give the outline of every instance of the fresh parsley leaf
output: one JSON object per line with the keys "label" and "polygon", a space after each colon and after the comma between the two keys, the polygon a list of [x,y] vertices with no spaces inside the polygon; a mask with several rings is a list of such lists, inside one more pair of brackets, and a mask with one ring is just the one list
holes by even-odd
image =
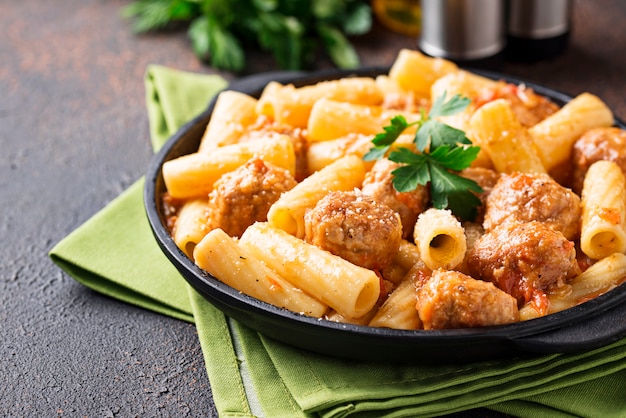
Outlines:
{"label": "fresh parsley leaf", "polygon": [[409,192],[416,189],[420,185],[426,185],[430,180],[430,171],[425,158],[420,164],[414,165],[408,164],[400,167],[392,171],[393,176],[392,183],[395,189],[400,192]]}
{"label": "fresh parsley leaf", "polygon": [[429,154],[430,159],[437,162],[448,169],[456,171],[460,171],[469,167],[476,158],[481,148],[477,146],[461,147],[452,147],[445,145],[437,148]]}
{"label": "fresh parsley leaf", "polygon": [[429,186],[432,206],[439,209],[447,208],[464,220],[473,220],[477,213],[477,207],[482,203],[475,194],[482,192],[482,188],[473,180],[462,177],[455,173],[470,166],[477,156],[480,148],[472,145],[464,132],[441,122],[436,117],[453,115],[465,109],[470,103],[469,99],[456,95],[446,102],[446,93],[436,99],[427,116],[422,111],[422,119],[409,124],[403,116],[397,116],[371,141],[374,145],[364,157],[367,161],[384,157],[397,139],[409,126],[418,125],[414,140],[418,153],[403,147],[392,150],[387,157],[392,161],[403,164],[392,172],[394,177],[392,181],[395,189],[401,192],[410,192],[420,185]]}
{"label": "fresh parsley leaf", "polygon": [[399,115],[392,118],[389,125],[382,128],[384,132],[376,135],[372,141],[376,146],[383,145],[390,145],[394,143],[397,138],[401,135],[403,131],[407,129],[410,125],[406,120],[404,116]]}
{"label": "fresh parsley leaf", "polygon": [[449,172],[446,168],[441,165],[435,164],[430,165],[431,180],[430,187],[433,207],[440,209],[449,208],[457,216],[464,220],[474,220],[477,214],[477,207],[481,205],[481,201],[473,192],[478,193],[482,192],[482,188],[474,181]]}
{"label": "fresh parsley leaf", "polygon": [[363,157],[364,162],[365,161],[374,161],[385,157],[390,147],[388,146],[376,146],[371,148],[367,151]]}
{"label": "fresh parsley leaf", "polygon": [[462,96],[456,93],[450,100],[446,101],[447,92],[445,90],[442,95],[436,98],[435,102],[433,103],[429,112],[429,117],[431,119],[443,116],[450,116],[458,113],[462,111],[469,105],[471,101],[469,98]]}
{"label": "fresh parsley leaf", "polygon": [[372,140],[372,142],[375,146],[366,153],[363,158],[366,161],[374,161],[384,157],[391,146],[396,140],[408,127],[412,125],[407,122],[405,116],[399,115],[392,118],[389,125],[383,127],[383,132],[376,135]]}
{"label": "fresh parsley leaf", "polygon": [[454,146],[458,144],[470,144],[471,142],[466,136],[464,132],[458,129],[452,127],[434,119],[427,119],[416,133],[415,141],[417,148],[421,151],[429,149],[434,149],[441,146],[446,145]]}

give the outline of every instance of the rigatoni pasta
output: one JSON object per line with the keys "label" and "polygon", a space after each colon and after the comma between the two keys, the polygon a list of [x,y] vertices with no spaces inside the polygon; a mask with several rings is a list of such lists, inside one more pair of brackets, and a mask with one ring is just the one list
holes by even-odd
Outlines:
{"label": "rigatoni pasta", "polygon": [[327,305],[305,293],[268,267],[246,249],[220,229],[213,229],[194,247],[193,256],[197,265],[229,285],[249,295],[273,305],[306,315],[320,318],[327,310]]}
{"label": "rigatoni pasta", "polygon": [[217,97],[211,117],[201,141],[198,151],[202,153],[207,153],[219,147],[236,143],[243,134],[246,128],[254,122],[257,118],[256,111],[257,100],[246,94],[240,92],[229,90],[221,92]]}
{"label": "rigatoni pasta", "polygon": [[381,131],[391,118],[399,113],[403,113],[407,120],[412,122],[418,120],[420,115],[416,113],[394,111],[390,112],[379,106],[374,106],[344,102],[323,98],[314,103],[307,124],[308,135],[311,142],[331,140],[352,134],[373,135]]}
{"label": "rigatoni pasta", "polygon": [[544,167],[548,171],[568,161],[573,143],[585,132],[594,128],[611,126],[614,122],[614,118],[610,109],[596,96],[589,93],[582,93],[573,99],[556,112],[537,124],[528,129],[533,140]]}
{"label": "rigatoni pasta", "polygon": [[330,191],[348,191],[361,186],[365,173],[364,163],[358,156],[348,155],[323,168],[305,179],[289,191],[284,193],[270,208],[267,217],[270,225],[281,229],[299,238],[304,237],[304,215],[306,210],[311,208]]}
{"label": "rigatoni pasta", "polygon": [[571,281],[562,295],[558,294],[550,297],[550,308],[549,313],[555,313],[579,304],[596,296],[606,292],[626,281],[626,255],[619,253],[613,253],[594,264],[585,271]]}
{"label": "rigatoni pasta", "polygon": [[396,329],[415,330],[421,328],[421,322],[417,310],[414,308],[417,300],[416,289],[415,285],[411,279],[406,279],[393,291],[377,311],[374,317],[370,320],[369,325],[375,327],[383,327]]}
{"label": "rigatoni pasta", "polygon": [[254,156],[261,156],[265,161],[286,169],[295,175],[295,156],[292,141],[287,135],[275,136],[263,141],[254,141],[219,147],[210,153],[202,153],[198,152],[182,156],[164,163],[162,170],[163,178],[169,194],[177,198],[189,198],[207,195],[212,189],[215,182],[223,175],[243,165]]}
{"label": "rigatoni pasta", "polygon": [[201,198],[187,200],[179,209],[173,232],[173,239],[176,244],[188,257],[193,258],[193,251],[198,242],[209,232],[209,227],[207,223],[209,207],[207,199]]}
{"label": "rigatoni pasta", "polygon": [[600,259],[615,253],[626,253],[626,180],[620,167],[615,162],[599,160],[590,166],[584,179],[582,194],[582,220],[580,244],[583,252],[592,259]]}
{"label": "rigatoni pasta", "polygon": [[276,122],[300,128],[306,127],[313,105],[318,101],[323,98],[339,102],[344,102],[365,105],[381,105],[383,97],[374,79],[366,77],[353,77],[321,82],[314,85],[310,85],[297,88],[290,84],[285,86],[275,82],[269,83],[259,99],[257,107],[258,113],[273,118]]}
{"label": "rigatoni pasta", "polygon": [[448,210],[443,210],[431,208],[424,212],[419,216],[415,226],[414,235],[414,239],[420,254],[421,258],[424,262],[432,271],[440,268],[447,269],[452,269],[458,266],[464,259],[467,246],[463,227],[457,218]]}
{"label": "rigatoni pasta", "polygon": [[537,172],[542,173],[546,172],[542,162],[536,150],[536,145],[527,131],[521,124],[514,114],[510,104],[504,99],[498,99],[484,105],[474,112],[469,122],[469,128],[476,144],[480,146],[489,154],[495,169],[499,172],[511,173],[517,171],[527,173]]}
{"label": "rigatoni pasta", "polygon": [[[238,290],[266,302],[307,316],[360,325],[412,330],[435,327],[480,326],[502,323],[502,310],[507,311],[506,322],[529,319],[568,308],[621,284],[626,276],[626,181],[619,165],[602,160],[589,166],[581,199],[558,198],[571,192],[565,178],[555,178],[555,171],[571,172],[571,144],[589,129],[614,123],[612,113],[599,98],[585,92],[561,108],[521,86],[494,80],[458,68],[451,61],[428,57],[416,51],[402,50],[388,73],[372,77],[346,77],[301,87],[270,81],[258,99],[237,91],[221,92],[197,152],[164,162],[162,172],[167,191],[168,221],[175,244],[202,269]],[[417,161],[432,151],[418,141],[437,141],[455,149],[444,135],[452,135],[459,144],[468,141],[482,149],[468,170],[430,164],[427,181],[441,189],[454,189],[452,171],[464,180],[475,179],[480,188],[470,188],[469,196],[483,203],[474,219],[462,219],[431,196],[434,189],[422,182],[419,190],[398,191],[395,180],[409,182],[421,166],[397,158],[410,151]],[[432,119],[427,135],[415,135],[445,92],[447,99],[457,94],[470,100],[461,113],[441,112]],[[402,132],[377,158],[386,158],[390,170],[371,171],[375,161],[367,157],[378,137],[403,125]],[[267,173],[275,165],[299,176],[289,184]],[[383,228],[385,211],[400,222],[393,225],[403,232],[399,246],[397,236]],[[435,129],[437,122],[465,131],[466,137]],[[520,194],[500,192],[503,178],[511,180],[508,188]],[[498,192],[504,205],[494,203]],[[252,164],[257,170],[240,170]],[[213,222],[218,217],[229,222]]]}
{"label": "rigatoni pasta", "polygon": [[295,237],[266,223],[257,223],[247,229],[240,239],[240,244],[267,265],[307,293],[320,300],[349,318],[359,318],[371,310],[377,301],[380,293],[380,280],[373,271],[357,266],[343,259]]}
{"label": "rigatoni pasta", "polygon": [[413,92],[418,97],[430,98],[431,88],[434,83],[440,78],[448,74],[458,71],[457,65],[450,61],[440,58],[435,58],[429,57],[416,50],[402,49],[391,67],[389,71],[389,77],[405,90]]}

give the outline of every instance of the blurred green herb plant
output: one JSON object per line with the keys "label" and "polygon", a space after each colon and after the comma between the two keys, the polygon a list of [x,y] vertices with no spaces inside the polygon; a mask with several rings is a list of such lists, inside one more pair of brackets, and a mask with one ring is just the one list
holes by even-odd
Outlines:
{"label": "blurred green herb plant", "polygon": [[175,22],[188,23],[188,34],[195,54],[202,60],[219,69],[240,72],[246,68],[246,48],[258,48],[271,53],[280,68],[286,70],[302,70],[313,65],[320,50],[324,51],[337,67],[347,69],[359,67],[359,57],[348,37],[365,34],[372,28],[372,15],[369,0],[136,0],[123,8],[121,16],[133,20],[133,29],[137,34],[161,30]]}

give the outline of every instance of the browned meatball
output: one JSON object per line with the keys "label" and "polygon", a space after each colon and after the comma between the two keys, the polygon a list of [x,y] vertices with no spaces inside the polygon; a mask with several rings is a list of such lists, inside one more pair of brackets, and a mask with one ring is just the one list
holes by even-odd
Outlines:
{"label": "browned meatball", "polygon": [[601,160],[607,160],[615,162],[622,170],[626,175],[626,130],[615,127],[609,127],[605,128],[598,128],[590,130],[584,134],[574,143],[572,155],[572,159],[573,169],[571,186],[573,190],[580,194],[582,190],[585,175],[589,167],[595,162]]}
{"label": "browned meatball", "polygon": [[408,192],[398,192],[391,183],[394,176],[390,173],[400,165],[387,159],[381,159],[376,162],[372,168],[366,175],[362,185],[362,192],[373,197],[373,199],[385,204],[399,214],[402,222],[403,232],[403,237],[406,238],[412,236],[412,231],[418,216],[422,212],[427,209],[429,202],[429,194],[428,189],[424,186],[418,186],[414,191]]}
{"label": "browned meatball", "polygon": [[581,272],[576,259],[575,244],[564,237],[562,233],[541,222],[533,221],[526,223],[510,223],[499,226],[477,240],[468,256],[468,266],[470,274],[474,277],[493,282],[499,288],[516,298],[519,307],[529,302],[533,303],[539,312],[546,312],[548,303],[545,292],[562,286],[570,279]]}
{"label": "browned meatball", "polygon": [[529,222],[533,220],[543,222],[561,232],[568,239],[574,239],[579,235],[581,214],[580,197],[569,189],[562,186],[549,176],[545,174],[537,173],[529,174],[516,172],[509,174],[502,174],[487,198],[486,205],[486,211],[483,225],[486,231],[492,230],[499,225],[509,223]]}
{"label": "browned meatball", "polygon": [[209,225],[211,229],[220,228],[230,235],[238,237],[251,225],[256,221],[266,221],[269,208],[280,196],[284,192],[294,187],[297,183],[289,171],[265,162],[260,157],[254,157],[244,165],[232,172],[224,175],[218,180],[209,196]]}
{"label": "browned meatball", "polygon": [[475,279],[457,271],[435,270],[431,277],[418,291],[416,308],[425,329],[446,329],[484,326],[510,323],[519,321],[519,312],[515,298],[499,289],[491,283]]}
{"label": "browned meatball", "polygon": [[370,197],[357,191],[339,191],[331,192],[318,202],[316,206],[305,214],[305,240],[317,246],[360,266],[371,269],[381,269],[388,265],[400,245],[402,233],[402,228],[399,215],[387,206],[374,200]]}

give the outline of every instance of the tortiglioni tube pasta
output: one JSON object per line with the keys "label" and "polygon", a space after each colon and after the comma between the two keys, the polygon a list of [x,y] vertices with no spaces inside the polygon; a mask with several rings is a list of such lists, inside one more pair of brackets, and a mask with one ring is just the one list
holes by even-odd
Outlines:
{"label": "tortiglioni tube pasta", "polygon": [[213,188],[214,183],[224,174],[230,172],[243,165],[254,156],[261,156],[263,160],[288,170],[295,176],[295,156],[294,149],[291,139],[285,135],[271,137],[266,140],[232,144],[218,148],[209,153],[202,153],[198,152],[182,156],[164,163],[162,170],[163,178],[168,191],[173,198],[187,198],[207,195]]}
{"label": "tortiglioni tube pasta", "polygon": [[217,98],[208,124],[200,144],[198,152],[203,153],[207,153],[219,147],[236,143],[238,139],[242,136],[247,126],[251,125],[255,121],[257,116],[255,111],[257,100],[246,94],[231,90],[227,90],[220,93]]}
{"label": "tortiglioni tube pasta", "polygon": [[619,253],[613,253],[613,254],[600,260],[578,276],[573,279],[568,285],[569,292],[564,296],[558,295],[549,297],[550,301],[549,313],[554,313],[571,307],[583,302],[607,291],[623,282],[626,276],[626,255]]}
{"label": "tortiglioni tube pasta", "polygon": [[466,249],[466,239],[463,228],[460,223],[449,210],[444,210],[431,208],[420,214],[414,228],[414,239],[420,253],[422,259],[428,268],[435,270],[440,268],[447,269],[451,269],[459,265],[464,260]]}
{"label": "tortiglioni tube pasta", "polygon": [[585,177],[582,193],[582,221],[580,245],[583,252],[592,259],[600,259],[616,252],[622,253],[626,252],[626,181],[621,169],[616,163],[609,161],[597,161],[590,166]]}
{"label": "tortiglioni tube pasta", "polygon": [[221,229],[215,229],[210,232],[196,245],[193,253],[196,264],[223,282],[244,293],[276,306],[309,316],[320,317],[327,311],[327,305],[308,295],[265,265]]}
{"label": "tortiglioni tube pasta", "polygon": [[209,232],[209,228],[207,224],[208,216],[208,199],[204,198],[192,199],[184,203],[180,209],[178,214],[173,233],[173,239],[176,244],[188,257],[192,258],[195,245]]}
{"label": "tortiglioni tube pasta", "polygon": [[385,327],[395,329],[418,329],[422,327],[421,321],[415,308],[417,298],[416,293],[416,289],[412,279],[409,278],[400,283],[396,289],[391,293],[384,303],[378,310],[368,325],[376,327]]}
{"label": "tortiglioni tube pasta", "polygon": [[304,214],[307,209],[314,207],[316,203],[330,191],[349,191],[355,188],[360,187],[365,175],[365,166],[360,157],[350,155],[342,158],[314,173],[298,184],[292,189],[282,194],[280,198],[270,208],[267,216],[269,224],[300,238],[304,237]]}
{"label": "tortiglioni tube pasta", "polygon": [[[259,97],[228,90],[219,95],[198,151],[163,163],[162,173],[166,189],[162,201],[166,223],[176,244],[201,268],[240,291],[276,306],[325,320],[370,326],[406,329],[440,329],[501,324],[502,306],[512,307],[512,320],[525,320],[561,310],[597,296],[625,282],[626,273],[626,181],[624,173],[626,131],[622,127],[604,128],[614,123],[612,112],[598,97],[584,92],[563,105],[523,84],[489,78],[463,70],[448,60],[428,57],[417,51],[401,50],[388,73],[371,77],[347,73],[344,77],[301,85],[269,82]],[[449,208],[439,209],[442,189],[451,193],[472,192],[453,176],[433,177],[432,168],[441,166],[477,182],[484,192],[475,195],[483,203],[475,218],[459,220]],[[371,193],[371,208],[385,205],[401,218],[404,241],[399,244],[386,232],[371,234],[361,225],[384,226],[382,211],[355,206],[346,195]],[[450,140],[465,142],[460,133],[442,126],[460,129],[480,150],[476,159],[456,147],[441,147]],[[314,239],[305,235],[305,217],[310,228],[321,231]],[[255,170],[238,170],[250,161],[259,161]],[[376,261],[365,268],[356,265],[366,257]],[[334,206],[321,204],[332,191]],[[399,191],[401,183],[411,189]]]}
{"label": "tortiglioni tube pasta", "polygon": [[357,266],[343,259],[265,223],[257,222],[248,228],[240,238],[240,245],[275,271],[309,294],[327,304],[344,316],[351,318],[358,318],[369,312],[374,306],[380,296],[380,280],[374,271]]}
{"label": "tortiglioni tube pasta", "polygon": [[470,129],[477,145],[483,147],[490,156],[495,169],[499,172],[510,173],[516,171],[527,173],[546,173],[540,158],[535,149],[535,144],[529,134],[516,117],[508,101],[504,99],[497,99],[482,106],[474,112],[469,122]]}
{"label": "tortiglioni tube pasta", "polygon": [[310,85],[297,88],[292,85],[282,85],[276,82],[271,82],[263,92],[257,106],[258,113],[269,116],[279,123],[301,128],[306,127],[314,103],[323,98],[330,99],[334,101],[366,105],[378,105],[382,103],[383,97],[374,79],[365,77],[353,77],[321,82],[314,85]]}
{"label": "tortiglioni tube pasta", "polygon": [[399,53],[389,72],[389,77],[398,83],[402,88],[413,92],[419,97],[430,98],[431,88],[432,84],[438,79],[450,73],[458,71],[457,65],[450,61],[445,59],[429,57],[416,50],[402,49]]}
{"label": "tortiglioni tube pasta", "polygon": [[547,172],[568,160],[570,156],[573,143],[586,131],[593,128],[611,126],[614,122],[614,118],[610,109],[596,96],[589,93],[582,93],[566,104],[556,112],[530,128],[529,132],[535,143],[537,151]]}

